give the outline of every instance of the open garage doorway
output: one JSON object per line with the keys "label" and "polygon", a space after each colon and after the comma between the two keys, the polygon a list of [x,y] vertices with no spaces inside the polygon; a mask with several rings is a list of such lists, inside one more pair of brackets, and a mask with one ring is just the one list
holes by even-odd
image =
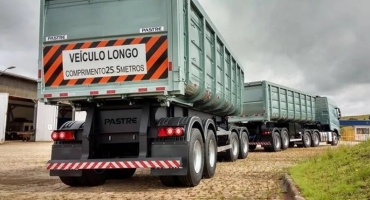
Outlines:
{"label": "open garage doorway", "polygon": [[34,130],[35,118],[35,108],[37,96],[37,80],[32,78],[27,77],[2,71],[0,78],[0,144],[2,144],[6,141],[14,140],[18,141],[27,140],[27,141],[32,140]]}
{"label": "open garage doorway", "polygon": [[8,101],[5,128],[5,141],[15,140],[22,141],[27,141],[31,140],[34,136],[34,127],[35,105],[35,101],[31,99],[20,98],[20,97],[9,96]]}

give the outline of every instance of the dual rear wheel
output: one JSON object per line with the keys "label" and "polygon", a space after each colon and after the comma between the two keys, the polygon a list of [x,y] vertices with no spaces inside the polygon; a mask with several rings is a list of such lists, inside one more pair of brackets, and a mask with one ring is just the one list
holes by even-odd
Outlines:
{"label": "dual rear wheel", "polygon": [[[194,127],[191,131],[191,137],[189,142],[188,157],[187,175],[183,176],[160,176],[159,178],[163,185],[168,186],[174,187],[179,186],[193,187],[199,184],[202,178],[205,161],[204,150],[205,150],[204,145],[203,139],[200,130]],[[206,141],[210,141],[207,146],[212,146],[212,140],[209,136]],[[213,166],[216,167],[215,164],[209,162],[212,159],[208,159],[207,163],[208,162],[209,166]],[[205,170],[212,175],[212,167],[211,170]],[[209,155],[213,153],[211,152]]]}
{"label": "dual rear wheel", "polygon": [[319,135],[319,133],[316,131],[312,133],[311,138],[312,139],[311,146],[314,147],[320,146],[319,145],[320,140]]}
{"label": "dual rear wheel", "polygon": [[[320,135],[318,131],[314,131],[312,134],[308,131],[306,131],[303,133],[302,144],[297,144],[298,147],[304,147],[306,148],[311,147],[315,147],[319,146],[320,140]],[[339,141],[337,132],[333,131],[335,132],[332,132],[332,142],[327,142],[333,146],[335,146],[338,144],[338,140]]]}
{"label": "dual rear wheel", "polygon": [[[187,169],[187,175],[183,176],[160,176],[160,180],[163,185],[173,187],[179,186],[192,187],[197,186],[200,182],[202,178],[212,178],[215,174],[217,163],[217,149],[218,147],[214,130],[208,130],[207,137],[203,143],[203,141],[201,133],[199,129],[193,128],[191,132],[191,137],[189,143],[189,157]],[[246,132],[242,132],[239,138],[236,132],[232,132],[229,139],[229,143],[232,147],[226,151],[225,158],[228,161],[234,161],[238,159],[243,159],[248,156],[249,148],[249,143],[248,136]]]}
{"label": "dual rear wheel", "polygon": [[235,161],[238,159],[244,159],[248,157],[249,151],[249,140],[248,135],[246,131],[242,131],[238,137],[238,134],[236,132],[232,132],[230,136],[230,141],[231,149],[228,149],[226,153],[225,160],[231,162]]}
{"label": "dual rear wheel", "polygon": [[279,151],[287,149],[289,146],[289,138],[288,131],[286,128],[282,128],[284,129],[281,129],[280,134],[277,130],[272,132],[272,138],[271,142],[272,142],[271,146],[265,147],[264,148],[266,151],[279,152]]}
{"label": "dual rear wheel", "polygon": [[[268,147],[265,147],[265,150],[276,152],[287,149],[289,147],[294,147],[295,143],[293,142],[289,142],[289,137],[287,128],[283,128],[280,133],[276,131],[272,133],[272,145]],[[304,131],[302,139],[302,142],[297,144],[298,147],[304,147],[306,148],[311,147],[315,147],[319,146],[320,140],[320,135],[318,131],[314,131],[312,134],[308,131]],[[338,140],[338,135],[336,132],[332,132],[332,142],[329,143],[334,146],[338,145],[339,138]]]}

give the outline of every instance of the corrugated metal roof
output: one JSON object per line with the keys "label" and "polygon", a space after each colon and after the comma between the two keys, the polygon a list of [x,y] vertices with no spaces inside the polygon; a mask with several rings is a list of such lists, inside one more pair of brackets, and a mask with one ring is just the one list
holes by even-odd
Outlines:
{"label": "corrugated metal roof", "polygon": [[12,73],[7,72],[3,72],[1,75],[1,76],[5,76],[12,77],[16,78],[30,81],[37,82],[37,79],[35,79],[28,77]]}
{"label": "corrugated metal roof", "polygon": [[370,126],[370,120],[340,120],[340,125],[343,126]]}

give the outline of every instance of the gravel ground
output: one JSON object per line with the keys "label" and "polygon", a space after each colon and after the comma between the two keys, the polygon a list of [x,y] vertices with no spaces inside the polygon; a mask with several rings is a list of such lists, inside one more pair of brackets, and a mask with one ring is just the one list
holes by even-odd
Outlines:
{"label": "gravel ground", "polygon": [[293,148],[277,153],[266,153],[258,149],[254,152],[250,153],[247,159],[238,161],[233,163],[223,162],[218,163],[215,177],[211,179],[203,179],[199,186],[192,188],[167,188],[161,185],[158,178],[149,176],[149,170],[138,170],[133,178],[126,180],[108,180],[103,186],[88,188],[71,188],[61,183],[57,177],[50,177],[46,168],[46,163],[50,156],[51,143],[17,142],[7,142],[0,146],[0,199],[113,199],[117,198],[122,199],[209,199],[283,199],[278,180],[285,168],[290,166],[300,160],[319,153],[333,147],[326,145],[319,147],[306,149],[300,148]]}

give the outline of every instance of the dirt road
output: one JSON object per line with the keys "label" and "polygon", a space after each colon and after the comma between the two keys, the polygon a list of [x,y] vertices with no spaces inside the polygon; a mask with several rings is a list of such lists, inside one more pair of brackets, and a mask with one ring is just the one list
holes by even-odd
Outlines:
{"label": "dirt road", "polygon": [[0,146],[0,199],[110,199],[193,199],[282,199],[278,181],[279,175],[285,168],[290,166],[299,160],[320,153],[331,146],[325,146],[307,149],[299,148],[294,148],[278,153],[266,153],[261,151],[251,152],[246,160],[239,160],[233,163],[222,162],[218,163],[215,178],[203,180],[198,187],[192,188],[167,188],[161,185],[158,178],[149,176],[149,170],[139,170],[133,178],[126,180],[108,180],[105,185],[91,188],[71,188],[61,183],[57,177],[50,177],[46,168],[46,163],[50,156],[51,143],[15,142],[8,142]]}

